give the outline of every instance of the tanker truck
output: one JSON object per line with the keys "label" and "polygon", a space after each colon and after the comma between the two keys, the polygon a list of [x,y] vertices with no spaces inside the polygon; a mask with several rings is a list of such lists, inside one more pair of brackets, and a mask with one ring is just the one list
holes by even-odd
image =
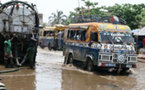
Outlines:
{"label": "tanker truck", "polygon": [[32,4],[25,2],[19,1],[15,1],[13,0],[3,4],[1,2],[0,5],[0,63],[4,63],[5,52],[4,49],[5,44],[4,41],[6,40],[6,36],[9,36],[11,41],[12,57],[14,64],[19,65],[20,65],[22,61],[24,64],[24,61],[26,61],[26,64],[29,64],[29,62],[25,60],[26,58],[28,54],[27,55],[27,50],[29,46],[29,39],[33,37],[36,41],[34,57],[33,56],[33,61],[35,64],[35,59],[37,52],[37,43],[39,36],[39,19],[36,7],[36,5],[31,3]]}

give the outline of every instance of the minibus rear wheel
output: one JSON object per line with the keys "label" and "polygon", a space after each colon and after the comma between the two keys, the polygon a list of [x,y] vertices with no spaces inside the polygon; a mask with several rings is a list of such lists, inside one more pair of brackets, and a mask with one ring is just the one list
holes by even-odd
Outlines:
{"label": "minibus rear wheel", "polygon": [[89,71],[93,71],[94,67],[92,60],[89,58],[88,57],[87,64],[87,70]]}
{"label": "minibus rear wheel", "polygon": [[48,49],[51,50],[52,48],[50,42],[48,45]]}
{"label": "minibus rear wheel", "polygon": [[73,57],[71,53],[68,57],[68,64],[73,64],[73,60],[74,62]]}
{"label": "minibus rear wheel", "polygon": [[40,44],[39,42],[39,46],[43,49],[44,47],[41,42]]}

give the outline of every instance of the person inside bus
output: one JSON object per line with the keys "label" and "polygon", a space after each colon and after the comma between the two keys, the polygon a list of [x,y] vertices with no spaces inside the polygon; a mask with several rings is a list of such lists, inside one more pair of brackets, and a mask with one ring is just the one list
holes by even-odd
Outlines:
{"label": "person inside bus", "polygon": [[77,32],[76,30],[73,38],[75,40],[77,40]]}
{"label": "person inside bus", "polygon": [[76,40],[80,40],[81,35],[80,31],[75,31],[74,39]]}
{"label": "person inside bus", "polygon": [[79,34],[77,34],[76,38],[77,36],[77,40],[80,40],[81,35]]}
{"label": "person inside bus", "polygon": [[80,39],[81,41],[85,41],[86,37],[86,31],[84,30],[85,31],[81,31],[80,35]]}
{"label": "person inside bus", "polygon": [[47,37],[50,36],[49,31],[46,35]]}

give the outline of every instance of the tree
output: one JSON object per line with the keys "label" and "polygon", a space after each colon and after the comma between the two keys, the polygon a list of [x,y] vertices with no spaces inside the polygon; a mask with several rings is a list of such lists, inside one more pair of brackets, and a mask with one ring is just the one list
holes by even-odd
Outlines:
{"label": "tree", "polygon": [[63,11],[57,11],[56,13],[52,13],[50,17],[48,18],[49,22],[52,26],[56,24],[65,24],[67,16],[63,14]]}
{"label": "tree", "polygon": [[[83,10],[83,14],[80,12],[82,11],[80,7],[79,9],[79,13],[78,11],[76,15],[76,13],[72,11],[70,14],[69,22],[70,22],[74,21],[74,17],[76,22],[77,21],[81,20],[81,17],[84,21],[86,17],[88,19],[92,20],[90,21],[94,20],[94,21],[98,19],[98,21],[105,21],[103,20],[107,19],[109,20],[109,16],[110,17],[114,15],[118,17],[119,17],[120,21],[121,24],[125,24],[130,26],[132,30],[133,29],[134,29],[145,26],[145,4],[133,4],[135,5],[129,4],[121,4],[123,5],[115,4],[114,6],[110,6],[106,7],[107,6],[98,7],[94,7],[98,5],[98,3],[91,2],[87,0],[87,1],[85,0],[81,0],[85,3],[85,7],[86,7],[88,8]],[[72,18],[73,16],[73,20]],[[91,7],[93,8],[90,8]]]}
{"label": "tree", "polygon": [[124,20],[124,22],[125,20],[127,25],[128,25],[133,29],[138,28],[140,25],[141,19],[145,16],[139,14],[143,14],[142,13],[145,8],[145,5],[144,4],[140,4],[136,5],[135,3],[135,5],[129,4],[125,4],[121,5],[117,4],[116,5],[109,7],[106,8],[108,11],[109,12],[113,15],[115,15]]}
{"label": "tree", "polygon": [[141,14],[136,17],[140,19],[141,19],[139,23],[140,26],[138,27],[144,27],[145,25],[145,9],[144,12],[143,10]]}
{"label": "tree", "polygon": [[97,4],[98,6],[98,3],[97,2],[93,3],[95,2],[91,2],[88,0],[89,1],[83,0],[82,0],[85,4],[85,5],[88,9],[88,15],[91,15],[90,7],[92,6],[94,9]]}

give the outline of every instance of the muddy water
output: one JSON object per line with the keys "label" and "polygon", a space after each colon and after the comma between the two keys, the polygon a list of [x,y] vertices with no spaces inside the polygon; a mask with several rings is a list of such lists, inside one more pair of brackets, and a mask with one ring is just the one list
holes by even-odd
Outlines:
{"label": "muddy water", "polygon": [[134,70],[134,74],[126,75],[120,75],[107,73],[103,74],[98,73],[88,72],[70,65],[65,65],[67,66],[62,65],[63,63],[63,59],[62,52],[58,51],[53,51],[49,52],[49,51],[38,48],[38,51],[36,69],[34,70],[28,69],[27,67],[23,67],[20,71],[14,72],[12,73],[0,74],[0,78],[2,78],[2,82],[6,85],[7,90],[145,90],[145,67],[144,69],[145,63],[138,63],[138,68]]}

